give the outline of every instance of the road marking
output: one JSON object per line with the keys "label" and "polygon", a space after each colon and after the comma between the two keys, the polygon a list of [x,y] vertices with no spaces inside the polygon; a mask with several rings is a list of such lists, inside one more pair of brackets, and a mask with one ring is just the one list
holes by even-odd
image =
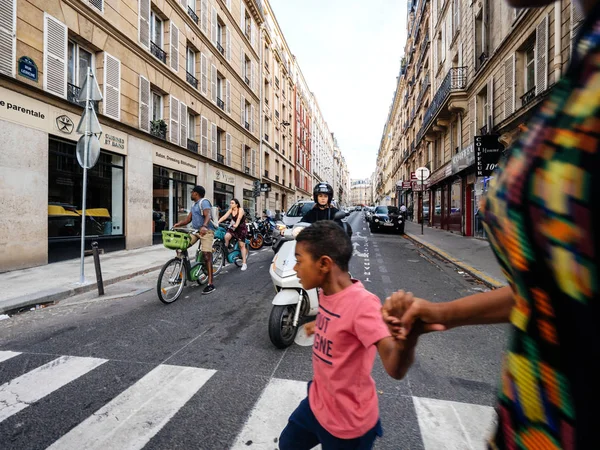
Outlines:
{"label": "road marking", "polygon": [[[250,448],[258,450],[270,450],[277,447],[278,438],[287,424],[288,418],[298,405],[307,395],[307,383],[302,381],[288,380],[273,378],[264,389],[242,430],[235,440],[231,450],[246,450]],[[319,445],[316,449],[321,449]]]}
{"label": "road marking", "polygon": [[381,276],[383,283],[391,284],[391,279],[390,277],[386,275],[383,275]]}
{"label": "road marking", "polygon": [[380,272],[383,273],[388,273],[388,272],[385,266],[380,266],[379,269]]}
{"label": "road marking", "polygon": [[471,404],[425,398],[413,397],[413,401],[417,415],[425,450],[456,449],[483,450],[487,448],[486,439],[491,435],[496,423],[496,414],[492,407]]}
{"label": "road marking", "polygon": [[20,352],[4,351],[0,351],[0,362],[2,362],[12,358],[21,354]]}
{"label": "road marking", "polygon": [[53,450],[60,449],[78,450],[89,449],[142,449],[198,390],[215,374],[215,370],[167,365],[159,365],[137,382],[65,435],[48,448]]}
{"label": "road marking", "polygon": [[106,362],[108,360],[95,358],[66,356],[62,356],[0,386],[0,422],[1,422],[39,400]]}

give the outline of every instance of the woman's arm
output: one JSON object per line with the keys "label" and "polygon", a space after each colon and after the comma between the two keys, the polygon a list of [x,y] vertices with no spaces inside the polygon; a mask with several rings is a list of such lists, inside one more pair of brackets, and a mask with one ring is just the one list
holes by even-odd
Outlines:
{"label": "woman's arm", "polygon": [[218,221],[218,223],[220,223],[225,220],[229,217],[231,213],[231,209],[229,209]]}
{"label": "woman's arm", "polygon": [[238,216],[236,221],[234,225],[234,228],[237,229],[241,221],[244,216],[244,211],[242,207],[238,208]]}

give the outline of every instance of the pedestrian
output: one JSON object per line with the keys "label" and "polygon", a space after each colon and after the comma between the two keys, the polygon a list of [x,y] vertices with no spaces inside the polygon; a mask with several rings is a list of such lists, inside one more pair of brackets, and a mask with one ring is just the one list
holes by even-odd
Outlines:
{"label": "pedestrian", "polygon": [[[486,232],[510,286],[444,303],[434,303],[421,299],[413,299],[401,292],[387,300],[383,309],[384,318],[398,337],[409,336],[414,323],[435,323],[447,329],[467,325],[512,322],[512,338],[505,356],[497,404],[499,424],[490,446],[494,449],[600,449],[600,434],[597,430],[599,414],[600,394],[596,364],[600,358],[600,239],[597,232],[600,224],[600,0],[583,0],[580,5],[587,17],[573,46],[572,60],[568,69],[528,124],[528,129],[513,146],[507,158],[502,162],[481,207]],[[550,0],[510,0],[511,5],[519,8],[545,6]],[[399,306],[400,312],[393,313],[393,306]]]}
{"label": "pedestrian", "polygon": [[192,222],[192,227],[199,232],[192,234],[190,246],[194,245],[196,241],[200,240],[200,248],[203,254],[205,267],[207,271],[208,283],[202,293],[209,294],[215,291],[215,287],[213,283],[212,243],[213,245],[215,227],[211,218],[211,202],[205,198],[205,189],[201,186],[195,186],[192,190],[190,199],[194,202],[189,213],[186,218],[176,223],[173,228],[184,226]]}
{"label": "pedestrian", "polygon": [[305,291],[320,287],[319,302],[320,306],[316,321],[306,324],[305,328],[308,335],[314,334],[313,357],[313,378],[308,387],[308,395],[292,414],[279,439],[279,450],[296,450],[311,449],[320,443],[323,450],[344,449],[371,449],[377,436],[382,436],[376,388],[371,373],[377,350],[387,372],[396,379],[402,379],[411,363],[416,340],[410,339],[401,341],[393,339],[381,318],[381,304],[377,296],[367,291],[359,281],[350,279],[348,268],[353,249],[350,238],[334,221],[319,221],[301,231],[296,239],[296,264],[294,268]]}

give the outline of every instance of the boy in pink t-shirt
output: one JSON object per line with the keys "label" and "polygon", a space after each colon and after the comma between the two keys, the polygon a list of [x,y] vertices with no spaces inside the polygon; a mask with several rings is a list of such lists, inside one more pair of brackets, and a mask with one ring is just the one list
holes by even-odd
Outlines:
{"label": "boy in pink t-shirt", "polygon": [[395,379],[402,379],[414,359],[415,339],[394,340],[382,319],[381,304],[377,296],[368,292],[360,282],[349,277],[348,268],[353,249],[350,239],[339,225],[331,221],[320,221],[303,230],[297,237],[295,270],[305,290],[320,287],[319,312],[315,321],[306,325],[307,333],[316,335],[313,346],[313,379],[309,386],[308,395],[289,418],[288,424],[280,436],[279,444],[280,450],[292,450],[310,449],[321,443],[324,450],[335,449],[371,449],[377,436],[382,435],[375,383],[371,374],[377,350],[387,372]]}

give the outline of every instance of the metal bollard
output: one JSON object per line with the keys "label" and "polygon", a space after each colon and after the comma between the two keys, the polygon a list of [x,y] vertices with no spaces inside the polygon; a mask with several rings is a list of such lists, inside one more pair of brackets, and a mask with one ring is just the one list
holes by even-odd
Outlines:
{"label": "metal bollard", "polygon": [[100,262],[98,244],[97,242],[91,242],[92,249],[95,269],[97,282],[97,287],[99,296],[104,295],[104,290]]}

